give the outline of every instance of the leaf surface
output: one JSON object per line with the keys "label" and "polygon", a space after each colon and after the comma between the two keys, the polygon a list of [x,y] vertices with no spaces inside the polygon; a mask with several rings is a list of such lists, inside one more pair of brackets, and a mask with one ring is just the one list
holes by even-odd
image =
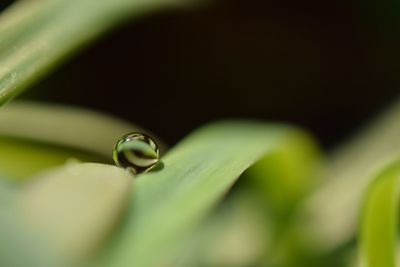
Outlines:
{"label": "leaf surface", "polygon": [[362,214],[360,232],[360,245],[359,254],[360,266],[365,267],[378,267],[382,266],[389,267],[399,266],[396,263],[397,252],[398,220],[398,215],[400,204],[400,163],[397,161],[386,168],[376,176],[376,180],[370,185],[366,196]]}
{"label": "leaf surface", "polygon": [[[112,162],[112,150],[118,139],[129,132],[138,131],[147,133],[154,137],[154,135],[143,129],[128,122],[101,113],[79,108],[50,104],[21,101],[16,101],[0,109],[0,143],[1,147],[0,154],[0,176],[14,180],[24,180],[46,168],[62,165],[70,159],[77,159],[84,162]],[[164,144],[156,138],[162,152],[166,151]]]}
{"label": "leaf surface", "polygon": [[[286,158],[294,158],[313,168],[297,168],[298,173],[295,177],[310,185],[320,164],[318,149],[308,136],[299,130],[283,125],[271,125],[254,122],[220,122],[205,127],[195,132],[185,139],[173,149],[163,158],[164,168],[157,172],[143,174],[137,179],[127,218],[100,262],[102,266],[122,267],[129,266],[156,266],[166,257],[171,257],[171,250],[175,249],[205,216],[223,197],[244,171],[261,159],[280,151],[286,151]],[[282,176],[275,176],[270,183],[282,184],[282,192],[285,192],[285,183],[281,183]],[[262,181],[263,172],[251,174],[255,183]],[[290,165],[282,164],[274,167],[284,169]],[[301,146],[292,145],[300,142]],[[296,198],[288,197],[289,201]],[[277,170],[275,173],[284,173]]]}
{"label": "leaf surface", "polygon": [[34,82],[55,69],[60,63],[86,45],[119,23],[130,18],[135,18],[150,12],[168,7],[179,6],[193,1],[187,0],[65,0],[37,0],[35,1],[19,1],[4,12],[0,17],[0,104],[8,101]]}

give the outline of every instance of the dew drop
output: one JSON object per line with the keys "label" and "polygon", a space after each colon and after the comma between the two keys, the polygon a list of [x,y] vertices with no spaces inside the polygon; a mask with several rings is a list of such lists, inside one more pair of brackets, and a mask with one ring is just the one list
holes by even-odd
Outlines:
{"label": "dew drop", "polygon": [[150,137],[142,133],[129,133],[121,138],[117,143],[114,148],[113,153],[113,157],[115,164],[119,167],[125,168],[131,170],[135,174],[142,173],[148,171],[152,168],[158,163],[159,159],[159,150],[154,140]]}

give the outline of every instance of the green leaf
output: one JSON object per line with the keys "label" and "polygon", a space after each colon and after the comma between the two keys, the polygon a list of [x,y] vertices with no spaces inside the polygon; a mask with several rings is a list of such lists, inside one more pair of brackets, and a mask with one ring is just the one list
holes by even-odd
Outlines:
{"label": "green leaf", "polygon": [[193,1],[184,0],[62,0],[39,0],[35,1],[19,1],[0,16],[0,104],[9,100],[37,80],[52,70],[69,56],[117,24],[129,18],[133,18],[162,8],[182,5]]}
{"label": "green leaf", "polygon": [[50,167],[62,165],[69,160],[95,162],[101,162],[105,160],[103,158],[70,149],[62,148],[52,145],[12,138],[0,137],[0,178],[16,181],[23,181],[31,177],[30,176]]}
{"label": "green leaf", "polygon": [[23,221],[30,224],[42,237],[52,244],[55,251],[69,261],[69,264],[73,266],[93,255],[113,231],[124,213],[132,188],[133,177],[129,172],[111,165],[88,163],[70,163],[65,166],[44,172],[27,184],[18,192],[18,207],[22,214]]}
{"label": "green leaf", "polygon": [[397,266],[396,259],[398,228],[399,227],[398,216],[400,196],[400,162],[397,161],[378,175],[376,179],[369,188],[365,201],[361,220],[359,257],[361,267],[393,267]]}
{"label": "green leaf", "polygon": [[[221,122],[202,128],[189,136],[163,158],[164,169],[141,175],[135,182],[134,190],[122,225],[116,225],[116,212],[125,206],[126,201],[108,201],[103,197],[120,196],[114,199],[125,199],[124,194],[112,193],[112,188],[101,186],[120,178],[118,174],[105,175],[112,172],[117,168],[104,165],[74,165],[80,170],[70,171],[68,166],[41,175],[33,180],[31,186],[21,191],[23,220],[39,232],[43,231],[42,237],[47,236],[55,251],[48,253],[58,255],[59,250],[70,256],[68,262],[76,262],[92,253],[104,251],[96,263],[101,266],[151,266],[168,263],[182,257],[179,251],[193,236],[193,232],[215,205],[220,201],[243,172],[257,162],[276,169],[271,172],[263,173],[268,169],[258,167],[245,176],[255,185],[260,184],[266,189],[262,178],[274,180],[269,182],[276,189],[280,183],[283,194],[287,192],[289,202],[295,201],[311,188],[306,188],[294,199],[292,190],[285,191],[287,175],[292,176],[292,172],[288,172],[284,169],[298,166],[295,179],[303,180],[310,187],[320,166],[319,151],[308,135],[297,129],[283,125],[252,122]],[[270,208],[279,214],[294,203],[271,202]],[[272,159],[274,154],[278,155],[283,164],[268,165],[268,159]],[[100,251],[102,240],[107,236],[113,237],[105,248]],[[260,217],[270,213],[261,204]],[[30,257],[27,252],[21,252],[28,258],[44,253],[38,246],[39,252]],[[308,167],[290,164],[294,161],[308,165]],[[263,193],[259,191],[261,199],[267,203],[269,198],[262,198]],[[248,261],[255,255],[250,249]],[[278,176],[272,177],[268,174],[273,172]],[[86,166],[83,171],[80,166]],[[102,170],[103,166],[109,171]],[[242,224],[247,224],[245,219]]]}
{"label": "green leaf", "polygon": [[[0,176],[14,180],[21,180],[26,179],[44,169],[54,166],[62,165],[71,158],[86,162],[112,162],[112,150],[118,139],[127,133],[132,131],[149,132],[139,127],[125,121],[100,113],[79,108],[70,107],[40,103],[16,101],[0,109],[0,162]],[[165,148],[161,141],[157,140],[163,152]]]}
{"label": "green leaf", "polygon": [[355,239],[358,227],[358,215],[362,205],[363,195],[374,178],[374,172],[388,165],[395,159],[400,158],[400,126],[399,122],[400,116],[400,103],[396,103],[387,110],[381,114],[345,144],[337,148],[328,159],[325,182],[314,194],[310,195],[299,213],[304,217],[308,217],[301,230],[304,234],[305,244],[309,244],[312,250],[329,252]]}
{"label": "green leaf", "polygon": [[16,199],[17,192],[16,188],[0,180],[0,262],[0,266],[15,267],[24,267],[28,266],[35,267],[52,267],[56,266],[63,267],[67,267],[63,264],[64,259],[59,258],[57,254],[48,243],[43,240],[41,235],[37,235],[30,225],[26,223],[20,215]]}
{"label": "green leaf", "polygon": [[[197,131],[184,140],[167,154],[163,159],[164,169],[159,171],[141,175],[135,183],[135,188],[127,216],[117,235],[109,246],[107,252],[100,262],[102,266],[122,267],[127,266],[155,266],[162,263],[163,259],[171,257],[171,252],[179,246],[205,216],[223,197],[243,172],[259,160],[277,151],[293,151],[288,156],[294,156],[299,159],[309,159],[304,163],[315,168],[298,168],[298,178],[311,184],[307,179],[313,179],[316,171],[320,165],[319,153],[314,144],[307,135],[300,131],[284,125],[271,125],[253,122],[219,122],[203,128]],[[253,181],[259,181],[264,173],[253,173],[253,178],[259,177]],[[281,184],[281,177],[277,176],[272,183]],[[292,149],[293,140],[303,144]],[[289,166],[280,165],[275,168],[285,168]]]}
{"label": "green leaf", "polygon": [[169,266],[179,266],[183,267],[188,266],[194,267],[199,266],[228,266],[232,267],[253,266],[261,266],[260,262],[265,256],[273,254],[274,240],[274,227],[273,216],[261,208],[259,204],[255,199],[254,193],[250,190],[241,188],[240,192],[236,192],[223,201],[223,203],[212,212],[195,232],[194,236],[190,238],[189,242],[183,245],[181,252],[179,264],[173,261]]}

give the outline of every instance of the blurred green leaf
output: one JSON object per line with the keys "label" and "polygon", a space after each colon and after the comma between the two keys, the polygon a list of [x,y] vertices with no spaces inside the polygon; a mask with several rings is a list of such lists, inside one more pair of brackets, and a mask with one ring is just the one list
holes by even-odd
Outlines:
{"label": "blurred green leaf", "polygon": [[362,206],[363,195],[374,178],[373,173],[400,157],[400,126],[399,122],[400,116],[400,104],[396,103],[365,127],[348,142],[334,151],[328,160],[325,183],[314,194],[310,195],[299,213],[302,218],[308,218],[304,222],[302,229],[307,244],[315,251],[332,251],[355,239],[358,227],[358,216]]}
{"label": "blurred green leaf", "polygon": [[32,182],[26,184],[18,191],[18,205],[24,222],[29,224],[45,240],[52,244],[54,250],[68,260],[69,266],[75,266],[88,258],[92,257],[99,248],[113,232],[125,211],[132,189],[133,177],[129,172],[112,165],[89,163],[70,163],[65,166],[47,171],[32,179]]}
{"label": "blurred green leaf", "polygon": [[[169,266],[179,266],[183,267],[188,266],[194,267],[207,266],[219,267],[228,266],[232,267],[253,266],[260,266],[266,256],[273,254],[274,240],[274,226],[273,217],[269,211],[262,209],[261,203],[258,203],[252,191],[240,189],[240,192],[235,192],[231,194],[202,222],[200,226],[189,239],[187,243],[183,244],[180,250],[180,259],[178,264],[173,257],[172,262]],[[268,263],[271,263],[270,258],[268,258]]]}
{"label": "blurred green leaf", "polygon": [[362,218],[361,218],[359,260],[362,267],[392,267],[399,266],[396,264],[398,227],[399,225],[398,218],[400,195],[400,163],[397,161],[376,176],[376,180],[370,185],[364,204]]}
{"label": "blurred green leaf", "polygon": [[0,180],[0,266],[15,267],[55,267],[53,266],[66,267],[63,260],[52,248],[49,243],[43,240],[42,236],[35,233],[29,224],[26,223],[19,212],[17,201],[17,191],[15,187]]}
{"label": "blurred green leaf", "polygon": [[0,104],[9,100],[31,84],[52,70],[69,56],[117,24],[130,18],[134,18],[162,8],[177,6],[193,2],[189,0],[67,0],[43,0],[27,1],[21,0],[5,11],[0,17]]}
{"label": "blurred green leaf", "polygon": [[75,151],[71,149],[59,147],[52,145],[24,140],[11,138],[0,137],[0,178],[16,181],[23,181],[27,179],[32,175],[50,167],[64,164],[69,160],[89,161],[100,162],[104,160],[103,158],[84,153]]}
{"label": "blurred green leaf", "polygon": [[[50,167],[64,164],[68,159],[75,159],[87,162],[112,162],[112,150],[117,140],[128,132],[134,131],[149,132],[135,125],[107,115],[83,109],[50,104],[16,101],[0,109],[0,161],[0,176],[14,180],[25,179],[42,170]],[[161,141],[157,140],[163,152],[165,148]]]}

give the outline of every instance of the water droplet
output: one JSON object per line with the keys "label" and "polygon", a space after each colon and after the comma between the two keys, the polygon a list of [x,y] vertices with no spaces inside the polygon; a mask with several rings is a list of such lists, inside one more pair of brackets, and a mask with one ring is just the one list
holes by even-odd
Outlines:
{"label": "water droplet", "polygon": [[157,164],[159,160],[159,150],[154,140],[150,137],[144,134],[140,133],[129,133],[121,138],[117,143],[114,149],[113,153],[113,157],[115,164],[119,167],[126,168],[130,170],[135,174],[143,173],[149,170]]}

